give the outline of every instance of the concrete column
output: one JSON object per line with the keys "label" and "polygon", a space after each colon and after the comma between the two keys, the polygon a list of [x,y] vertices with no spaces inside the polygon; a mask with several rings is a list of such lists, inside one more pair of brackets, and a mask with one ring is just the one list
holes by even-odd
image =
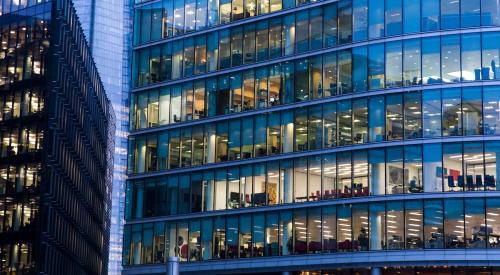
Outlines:
{"label": "concrete column", "polygon": [[170,256],[167,260],[167,270],[166,274],[169,275],[179,275],[179,259],[178,257]]}
{"label": "concrete column", "polygon": [[382,273],[381,268],[379,267],[372,267],[371,270],[371,275],[381,275]]}

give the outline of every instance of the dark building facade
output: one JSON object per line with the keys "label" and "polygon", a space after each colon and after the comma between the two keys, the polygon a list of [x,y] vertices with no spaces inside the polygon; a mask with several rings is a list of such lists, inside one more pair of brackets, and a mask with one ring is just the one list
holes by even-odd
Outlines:
{"label": "dark building facade", "polygon": [[161,274],[168,256],[179,256],[182,274],[422,274],[500,274],[500,2],[496,0],[219,0],[154,0],[135,2],[128,172],[126,194],[123,260],[124,274]]}
{"label": "dark building facade", "polygon": [[106,274],[109,236],[109,221],[114,131],[114,115],[71,2],[66,0],[44,1],[9,0],[1,2],[0,31],[1,36],[0,57],[0,133],[1,137],[0,170],[0,274]]}

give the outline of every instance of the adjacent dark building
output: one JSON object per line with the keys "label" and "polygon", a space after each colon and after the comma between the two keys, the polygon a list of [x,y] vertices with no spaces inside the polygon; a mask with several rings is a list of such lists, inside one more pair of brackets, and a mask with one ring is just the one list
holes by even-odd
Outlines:
{"label": "adjacent dark building", "polygon": [[0,274],[101,274],[106,272],[110,224],[109,220],[114,130],[114,115],[71,2],[67,0],[48,1],[44,0],[7,0],[0,3],[0,107],[0,243],[1,251]]}

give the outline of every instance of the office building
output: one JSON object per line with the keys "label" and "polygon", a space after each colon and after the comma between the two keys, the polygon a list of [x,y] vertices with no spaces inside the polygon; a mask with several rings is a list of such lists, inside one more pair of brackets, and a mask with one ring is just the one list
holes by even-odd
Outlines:
{"label": "office building", "polygon": [[500,2],[496,0],[329,0],[320,1],[264,0],[159,0],[135,2],[134,31],[130,102],[130,125],[123,256],[124,274],[162,274],[169,256],[179,256],[181,274],[430,274],[500,274]]}
{"label": "office building", "polygon": [[1,259],[0,270],[2,274],[101,274],[106,272],[110,201],[107,195],[111,189],[111,175],[114,134],[114,115],[71,2],[67,0],[41,1],[9,1],[2,1],[0,21],[1,30],[0,63],[0,133],[1,137],[0,164],[0,232]]}
{"label": "office building", "polygon": [[113,184],[111,198],[112,203],[110,225],[108,274],[113,275],[121,274],[121,263],[124,215],[125,194],[124,189],[126,176],[127,154],[128,110],[129,70],[129,56],[131,36],[129,13],[131,12],[128,1],[122,0],[91,1],[87,0],[73,0],[76,11],[79,18],[108,98],[113,106],[116,117],[116,126],[113,175]]}

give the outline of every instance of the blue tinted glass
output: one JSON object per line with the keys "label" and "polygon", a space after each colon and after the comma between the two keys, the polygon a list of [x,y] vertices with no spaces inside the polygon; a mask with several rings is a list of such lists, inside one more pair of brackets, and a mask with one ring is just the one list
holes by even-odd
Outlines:
{"label": "blue tinted glass", "polygon": [[433,0],[422,0],[422,31],[429,31],[438,30],[440,27],[440,21],[439,10],[440,8],[439,1]]}
{"label": "blue tinted glass", "polygon": [[368,25],[368,0],[353,0],[353,41],[361,41],[367,39]]}
{"label": "blue tinted glass", "polygon": [[402,30],[402,5],[401,0],[386,0],[385,5],[386,5],[385,10],[386,8],[385,15],[386,33],[388,36],[401,34]]}
{"label": "blue tinted glass", "polygon": [[419,32],[420,30],[420,11],[421,9],[420,4],[420,0],[403,0],[403,32],[406,33],[410,33]]}
{"label": "blue tinted glass", "polygon": [[500,1],[496,0],[481,0],[481,24],[484,25],[499,25],[500,23]]}
{"label": "blue tinted glass", "polygon": [[354,92],[358,92],[367,90],[367,47],[359,47],[353,49],[353,86]]}
{"label": "blue tinted glass", "polygon": [[480,24],[480,4],[481,6],[480,0],[462,0],[461,3],[461,27],[472,27],[479,26]]}
{"label": "blue tinted glass", "polygon": [[384,74],[385,70],[385,52],[383,44],[377,44],[369,46],[369,78],[368,82],[370,90],[375,89],[379,89],[384,88],[385,80]]}
{"label": "blue tinted glass", "polygon": [[[458,0],[453,1],[447,0],[441,0],[441,29],[448,29],[459,28],[460,26],[460,1]],[[467,0],[465,1],[469,1],[471,0]]]}
{"label": "blue tinted glass", "polygon": [[369,14],[369,39],[381,37],[384,35],[384,1],[378,0],[369,0],[369,6],[368,10]]}

